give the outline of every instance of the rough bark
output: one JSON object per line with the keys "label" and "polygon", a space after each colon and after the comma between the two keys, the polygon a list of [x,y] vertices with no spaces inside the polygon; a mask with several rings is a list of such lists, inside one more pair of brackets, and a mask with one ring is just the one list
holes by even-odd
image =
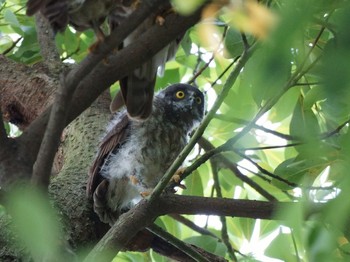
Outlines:
{"label": "rough bark", "polygon": [[22,130],[26,128],[33,120],[37,118],[40,113],[51,104],[53,100],[53,96],[58,84],[57,78],[50,76],[49,72],[45,66],[40,63],[36,64],[32,67],[12,61],[4,56],[0,55],[0,104],[4,120],[12,123],[16,125]]}

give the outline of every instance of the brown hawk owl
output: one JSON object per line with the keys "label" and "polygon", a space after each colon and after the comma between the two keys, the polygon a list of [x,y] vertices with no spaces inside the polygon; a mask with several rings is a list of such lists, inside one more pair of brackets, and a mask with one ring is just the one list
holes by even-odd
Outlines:
{"label": "brown hawk owl", "polygon": [[99,150],[91,168],[87,189],[88,196],[93,198],[95,211],[103,222],[113,224],[121,213],[129,209],[139,201],[143,192],[150,192],[155,186],[187,143],[189,138],[189,134],[202,120],[204,113],[204,94],[196,88],[186,84],[174,84],[159,92],[154,97],[152,114],[146,120],[140,121],[128,117],[126,111],[119,114],[112,122],[107,133],[101,142]]}
{"label": "brown hawk owl", "polygon": [[[118,30],[118,26],[132,14],[143,2],[139,0],[28,0],[27,5],[27,15],[33,15],[40,11],[49,22],[55,33],[64,31],[68,24],[72,26],[79,31],[83,31],[90,28],[93,29],[99,41],[103,41],[105,37],[103,32],[100,27],[107,17],[109,22],[110,30]],[[152,108],[152,101],[154,93],[154,86],[157,73],[163,71],[158,69],[164,68],[166,62],[174,57],[182,36],[180,36],[138,68],[120,80],[121,91],[116,97],[111,104],[111,111],[115,112],[125,103],[129,116],[138,119],[145,119],[150,115]],[[122,45],[116,48],[122,48],[132,43],[137,41],[139,37],[155,24],[159,17],[163,17],[171,12],[171,6],[168,1],[164,1],[164,3],[160,6],[133,31],[129,35],[124,41]]]}

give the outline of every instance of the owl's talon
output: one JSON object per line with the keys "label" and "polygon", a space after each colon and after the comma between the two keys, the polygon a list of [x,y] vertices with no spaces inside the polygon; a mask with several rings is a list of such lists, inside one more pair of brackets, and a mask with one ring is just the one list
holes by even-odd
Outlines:
{"label": "owl's talon", "polygon": [[176,184],[180,184],[181,180],[182,180],[182,176],[185,170],[185,168],[184,167],[180,167],[175,173],[172,177],[171,180],[172,182],[173,180]]}
{"label": "owl's talon", "polygon": [[188,188],[183,184],[180,183],[176,185],[178,187],[184,190]]}
{"label": "owl's talon", "polygon": [[144,198],[148,197],[152,192],[151,189],[150,191],[146,191],[140,192],[140,195]]}
{"label": "owl's talon", "polygon": [[163,26],[165,22],[165,18],[163,16],[159,15],[157,16],[156,16],[155,20],[158,25]]}
{"label": "owl's talon", "polygon": [[130,178],[131,183],[134,185],[135,185],[139,184],[139,180],[135,177],[137,176],[131,175]]}

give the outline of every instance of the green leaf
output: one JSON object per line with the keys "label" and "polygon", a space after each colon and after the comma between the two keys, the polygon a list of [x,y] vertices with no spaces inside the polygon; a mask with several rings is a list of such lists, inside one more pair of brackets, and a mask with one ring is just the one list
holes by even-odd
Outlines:
{"label": "green leaf", "polygon": [[227,32],[226,36],[224,40],[225,47],[226,51],[224,55],[225,55],[225,58],[233,58],[238,56],[241,55],[244,49],[243,40],[242,42],[242,37],[241,33],[236,30],[235,29],[230,27]]}
{"label": "green leaf", "polygon": [[18,20],[17,19],[16,15],[9,9],[5,9],[4,14],[4,18],[5,22],[6,22],[12,26],[16,31],[19,29],[21,30],[19,30],[22,34],[22,30],[20,28],[20,24]]}
{"label": "green leaf", "polygon": [[35,261],[40,261],[45,258],[49,261],[58,260],[62,259],[60,252],[60,248],[64,248],[60,244],[64,243],[61,237],[61,231],[55,212],[50,205],[46,195],[42,194],[37,190],[21,187],[11,192],[7,205],[9,212],[13,219],[13,229],[18,235],[21,240],[29,250]]}
{"label": "green leaf", "polygon": [[196,169],[190,176],[185,179],[186,190],[186,194],[199,196],[203,196],[203,186],[201,177],[198,171]]}
{"label": "green leaf", "polygon": [[[288,159],[284,161],[275,169],[274,174],[291,182],[301,185],[307,185],[312,184],[315,178],[328,166],[329,162],[324,159],[319,157],[311,158],[304,158],[299,155],[299,157],[295,158]],[[291,188],[285,183],[275,179],[272,179],[272,184],[278,187],[283,190],[287,190]]]}
{"label": "green leaf", "polygon": [[291,121],[290,126],[290,134],[300,139],[307,140],[314,140],[320,133],[320,129],[317,118],[314,113],[310,105],[304,105],[304,99],[301,95],[298,102],[295,107]]}
{"label": "green leaf", "polygon": [[199,8],[205,1],[203,0],[189,0],[185,1],[181,0],[172,0],[172,4],[173,4],[177,12],[178,12],[183,15],[189,15],[191,14]]}

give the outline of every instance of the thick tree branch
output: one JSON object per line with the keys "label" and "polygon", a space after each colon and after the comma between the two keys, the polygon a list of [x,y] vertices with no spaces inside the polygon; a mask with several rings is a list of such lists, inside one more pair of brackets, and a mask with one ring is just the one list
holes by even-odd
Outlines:
{"label": "thick tree branch", "polygon": [[[121,216],[119,220],[115,223],[109,231],[101,240],[87,257],[86,261],[94,261],[98,258],[99,261],[109,261],[122,249],[123,245],[129,241],[138,231],[148,226],[159,216],[171,213],[185,214],[192,215],[197,214],[241,217],[267,219],[275,219],[274,214],[278,208],[291,208],[299,203],[287,202],[282,203],[246,200],[236,200],[224,198],[211,198],[192,196],[188,196],[168,194],[163,194],[154,202],[150,202],[146,200],[141,201],[137,206]],[[315,204],[313,208],[308,209],[309,213],[317,212],[322,206],[322,204]]]}
{"label": "thick tree branch", "polygon": [[40,12],[35,15],[36,25],[37,36],[40,47],[40,52],[44,62],[46,66],[53,75],[57,75],[61,72],[62,68],[62,63],[60,59],[60,56],[57,50],[55,43],[55,37],[49,23]]}

